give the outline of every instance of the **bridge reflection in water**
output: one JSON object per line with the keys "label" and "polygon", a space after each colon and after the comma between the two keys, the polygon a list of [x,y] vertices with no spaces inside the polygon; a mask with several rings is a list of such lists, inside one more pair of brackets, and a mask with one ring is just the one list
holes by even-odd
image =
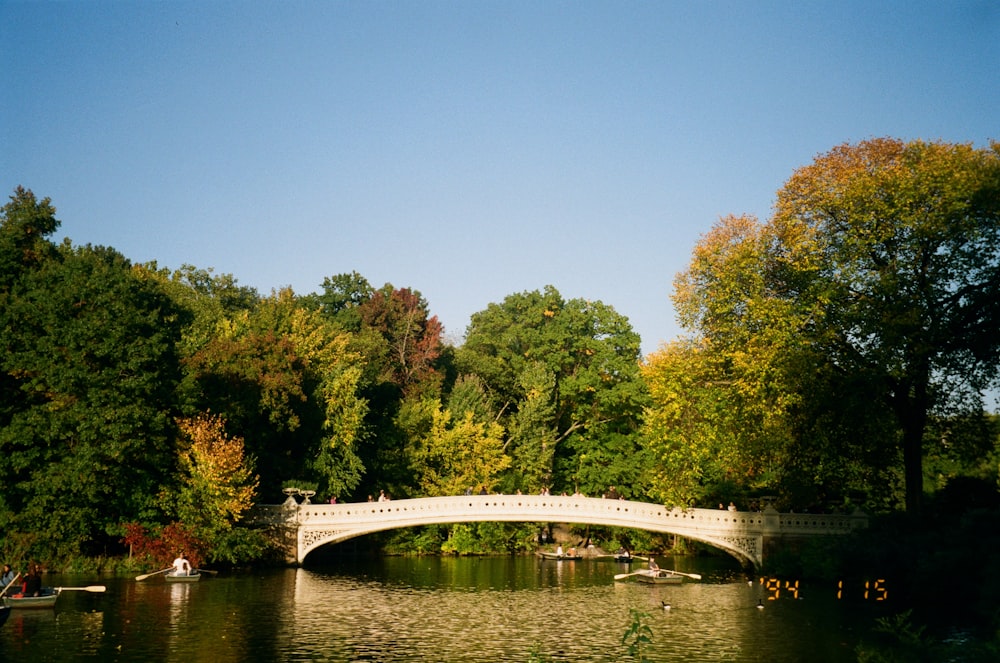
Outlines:
{"label": "bridge reflection in water", "polygon": [[[748,584],[734,566],[677,566],[702,573],[705,581],[672,586],[654,586],[611,579],[622,567],[611,562],[552,563],[525,556],[511,557],[397,557],[370,559],[340,559],[334,567],[287,569],[284,583],[293,583],[294,591],[286,596],[275,642],[295,646],[287,660],[400,661],[525,661],[534,648],[556,660],[594,662],[622,659],[622,635],[630,623],[630,608],[647,613],[653,641],[644,651],[644,659],[658,663],[735,660],[793,663],[814,658],[831,663],[854,661],[857,605],[850,609],[836,602],[831,592],[805,591],[805,600],[770,601],[759,583]],[[660,558],[661,564],[713,564],[721,560]],[[755,608],[761,599],[768,604],[765,610]]]}
{"label": "bridge reflection in water", "polygon": [[761,567],[766,550],[775,544],[805,537],[844,535],[867,525],[867,516],[859,511],[851,515],[783,514],[770,507],[758,512],[673,507],[634,501],[565,496],[508,495],[473,495],[340,504],[300,504],[291,496],[283,505],[261,505],[255,508],[252,518],[259,523],[268,523],[281,531],[289,563],[302,564],[309,553],[321,546],[384,530],[425,525],[470,522],[525,522],[586,524],[633,528],[654,532],[674,534],[711,545],[730,553],[746,566]]}

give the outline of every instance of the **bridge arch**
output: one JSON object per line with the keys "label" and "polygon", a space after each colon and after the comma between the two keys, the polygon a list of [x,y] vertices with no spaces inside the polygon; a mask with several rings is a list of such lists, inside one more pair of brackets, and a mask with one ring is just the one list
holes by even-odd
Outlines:
{"label": "bridge arch", "polygon": [[672,508],[661,505],[634,501],[576,497],[524,495],[473,495],[340,504],[298,504],[291,498],[282,505],[257,507],[255,518],[284,528],[288,562],[302,564],[310,553],[321,546],[380,531],[422,525],[473,522],[554,522],[622,527],[679,535],[726,551],[746,566],[762,566],[766,541],[773,538],[845,534],[868,523],[865,515],[858,513],[850,516],[830,515],[781,514],[772,509],[759,512]]}

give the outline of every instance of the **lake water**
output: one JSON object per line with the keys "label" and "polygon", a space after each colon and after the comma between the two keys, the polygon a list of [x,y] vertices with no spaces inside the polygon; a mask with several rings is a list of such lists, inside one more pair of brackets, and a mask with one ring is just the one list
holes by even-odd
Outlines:
{"label": "lake water", "polygon": [[269,661],[528,661],[534,651],[558,661],[628,661],[621,643],[633,608],[647,613],[653,641],[643,653],[650,661],[736,661],[838,663],[856,660],[854,647],[876,615],[891,613],[891,601],[864,600],[860,592],[837,600],[837,587],[799,587],[797,600],[790,588],[777,593],[744,576],[734,563],[717,559],[660,558],[661,566],[703,575],[703,579],[676,586],[652,586],[612,578],[629,569],[609,561],[553,562],[525,556],[476,558],[396,557],[333,559],[305,569],[283,569],[210,577],[196,584],[167,584],[160,577],[141,582],[123,578],[46,576],[46,585],[65,586],[107,585],[107,593],[63,592],[55,610],[17,610],[0,630],[0,661],[130,661],[175,663]]}

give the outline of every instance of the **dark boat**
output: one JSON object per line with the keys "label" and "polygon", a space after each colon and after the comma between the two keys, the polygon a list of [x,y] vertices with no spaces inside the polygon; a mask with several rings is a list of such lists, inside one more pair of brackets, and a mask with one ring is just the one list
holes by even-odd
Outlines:
{"label": "dark boat", "polygon": [[20,609],[31,608],[50,608],[54,607],[58,598],[60,590],[57,588],[43,588],[41,596],[13,596],[7,595],[3,596],[3,605],[9,608],[16,608]]}
{"label": "dark boat", "polygon": [[644,562],[645,558],[637,557],[627,554],[616,554],[614,557],[614,561],[618,563],[623,563],[627,564],[635,562]]}
{"label": "dark boat", "polygon": [[0,606],[0,627],[6,622],[12,611],[12,609],[8,607],[4,606]]}

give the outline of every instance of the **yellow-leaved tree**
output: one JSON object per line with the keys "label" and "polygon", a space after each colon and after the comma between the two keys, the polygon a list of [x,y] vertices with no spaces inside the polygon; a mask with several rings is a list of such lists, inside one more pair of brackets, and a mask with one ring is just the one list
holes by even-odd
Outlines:
{"label": "yellow-leaved tree", "polygon": [[243,438],[226,436],[223,418],[207,414],[179,420],[178,425],[183,438],[179,453],[181,484],[176,500],[176,515],[186,528],[210,546],[209,556],[218,559],[229,559],[235,541],[230,535],[234,527],[252,506],[259,480],[253,469],[253,460],[245,455]]}
{"label": "yellow-leaved tree", "polygon": [[510,464],[510,458],[503,452],[503,427],[495,422],[476,422],[473,411],[467,411],[457,420],[448,409],[443,409],[438,401],[429,398],[419,406],[429,418],[429,425],[413,444],[413,465],[420,479],[420,487],[423,493],[429,496],[458,495],[470,488],[477,490],[482,488],[491,489],[499,476]]}

